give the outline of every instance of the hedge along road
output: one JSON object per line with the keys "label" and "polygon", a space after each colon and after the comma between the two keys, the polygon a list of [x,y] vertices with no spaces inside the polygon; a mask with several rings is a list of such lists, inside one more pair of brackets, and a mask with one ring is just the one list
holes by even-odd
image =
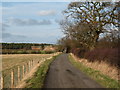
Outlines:
{"label": "hedge along road", "polygon": [[68,55],[67,54],[63,54],[61,55],[54,60],[51,64],[48,72],[44,83],[44,87],[42,88],[102,88],[102,86],[97,83],[97,82],[93,80],[83,73],[78,69],[73,66],[68,59]]}

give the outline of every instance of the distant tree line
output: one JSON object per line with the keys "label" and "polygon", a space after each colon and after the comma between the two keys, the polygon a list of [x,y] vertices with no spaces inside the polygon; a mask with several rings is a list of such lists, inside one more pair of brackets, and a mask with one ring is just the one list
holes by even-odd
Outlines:
{"label": "distant tree line", "polygon": [[44,46],[54,45],[52,44],[48,44],[44,43],[42,44],[28,43],[1,43],[2,45],[2,49],[24,49],[28,50],[31,49],[31,46],[41,46],[41,48],[44,48]]}

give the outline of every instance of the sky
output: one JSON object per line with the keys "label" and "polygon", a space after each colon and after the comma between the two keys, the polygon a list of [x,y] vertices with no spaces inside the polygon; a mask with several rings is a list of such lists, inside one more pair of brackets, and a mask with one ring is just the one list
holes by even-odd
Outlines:
{"label": "sky", "polygon": [[63,10],[67,9],[67,4],[68,6],[69,2],[2,2],[2,4],[0,4],[0,9],[2,9],[2,22],[0,22],[0,28],[2,25],[2,30],[0,30],[0,31],[2,34],[2,42],[17,43],[49,43],[56,44],[58,39],[59,39],[64,36],[64,35],[60,26],[58,22],[64,18],[64,16],[62,12]]}

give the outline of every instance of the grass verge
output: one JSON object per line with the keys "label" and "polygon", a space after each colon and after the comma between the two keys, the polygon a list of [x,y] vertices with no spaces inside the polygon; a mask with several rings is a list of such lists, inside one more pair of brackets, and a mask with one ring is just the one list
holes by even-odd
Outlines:
{"label": "grass verge", "polygon": [[101,72],[88,67],[79,62],[75,60],[74,59],[71,55],[69,55],[69,59],[72,64],[83,72],[85,73],[90,77],[96,81],[104,87],[107,88],[120,88],[120,83],[116,80],[112,79],[108,76],[101,73]]}
{"label": "grass verge", "polygon": [[24,88],[42,88],[43,87],[43,83],[45,79],[47,72],[51,63],[58,55],[57,56],[53,56],[53,58],[49,60],[46,60],[41,66],[40,65],[38,69],[32,78],[28,79],[26,82],[26,87]]}

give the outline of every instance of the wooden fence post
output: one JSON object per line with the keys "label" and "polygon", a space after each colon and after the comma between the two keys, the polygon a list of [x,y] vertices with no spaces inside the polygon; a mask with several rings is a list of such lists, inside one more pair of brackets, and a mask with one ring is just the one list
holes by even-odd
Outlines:
{"label": "wooden fence post", "polygon": [[22,73],[22,78],[24,78],[25,72],[24,73],[25,69],[24,71],[25,68],[23,64],[22,68],[23,74]]}
{"label": "wooden fence post", "polygon": [[3,78],[1,74],[1,80],[0,78],[1,82],[0,89],[2,90],[3,88]]}
{"label": "wooden fence post", "polygon": [[120,69],[118,69],[118,83],[120,83]]}
{"label": "wooden fence post", "polygon": [[33,59],[32,61],[32,68],[33,66]]}
{"label": "wooden fence post", "polygon": [[28,62],[29,72],[30,70],[30,61],[28,61]]}
{"label": "wooden fence post", "polygon": [[20,80],[20,67],[18,65],[18,83]]}
{"label": "wooden fence post", "polygon": [[24,76],[26,73],[26,62],[24,65]]}
{"label": "wooden fence post", "polygon": [[29,62],[29,73],[30,71],[30,60]]}
{"label": "wooden fence post", "polygon": [[14,72],[15,71],[11,70],[11,88],[14,88]]}
{"label": "wooden fence post", "polygon": [[28,71],[29,65],[27,61],[26,69],[26,73],[28,73]]}
{"label": "wooden fence post", "polygon": [[32,68],[32,60],[30,60],[30,71]]}
{"label": "wooden fence post", "polygon": [[33,60],[31,60],[32,66],[33,69]]}
{"label": "wooden fence post", "polygon": [[31,66],[33,69],[33,60],[31,60]]}
{"label": "wooden fence post", "polygon": [[28,63],[26,63],[25,68],[26,66],[26,70],[25,75],[28,71],[28,67],[27,69],[28,66]]}
{"label": "wooden fence post", "polygon": [[33,66],[35,66],[35,60],[33,60]]}
{"label": "wooden fence post", "polygon": [[34,59],[33,63],[34,62],[34,67],[36,65],[35,62],[36,63]]}
{"label": "wooden fence post", "polygon": [[34,66],[34,60],[32,60],[32,66]]}

